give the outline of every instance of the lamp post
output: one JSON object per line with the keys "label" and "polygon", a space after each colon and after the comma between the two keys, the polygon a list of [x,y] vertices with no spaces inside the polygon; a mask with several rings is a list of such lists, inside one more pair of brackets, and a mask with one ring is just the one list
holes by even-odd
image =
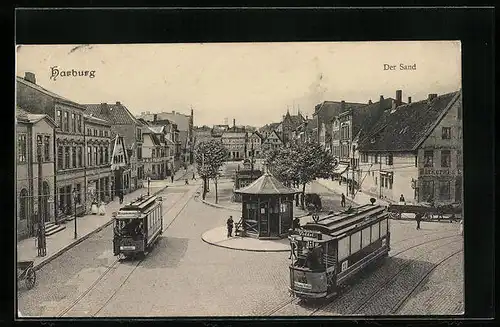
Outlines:
{"label": "lamp post", "polygon": [[74,239],[77,239],[77,218],[76,205],[77,193],[76,189],[73,189],[73,193],[74,211]]}
{"label": "lamp post", "polygon": [[147,194],[149,197],[150,193],[150,184],[151,178],[148,176],[147,180],[148,184],[148,192]]}

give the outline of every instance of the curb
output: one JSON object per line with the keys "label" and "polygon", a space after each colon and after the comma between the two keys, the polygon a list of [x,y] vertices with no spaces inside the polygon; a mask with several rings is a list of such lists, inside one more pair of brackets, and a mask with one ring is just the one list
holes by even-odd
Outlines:
{"label": "curb", "polygon": [[228,210],[237,212],[241,212],[241,210],[237,210],[233,208],[231,208],[216,204],[209,202],[200,198],[200,201],[209,206],[215,207],[216,208]]}
{"label": "curb", "polygon": [[202,234],[201,240],[210,245],[222,248],[239,251],[256,252],[264,253],[265,252],[272,252],[276,253],[281,252],[288,252],[291,251],[287,249],[285,250],[266,250],[250,249],[238,248],[234,248],[227,246],[222,245],[210,242],[204,239]]}
{"label": "curb", "polygon": [[[71,243],[59,250],[49,257],[39,263],[33,267],[34,270],[38,270],[45,265],[49,263],[61,255],[82,242],[87,239],[91,236],[97,233],[108,226],[113,222],[113,219],[110,219],[110,220],[102,225],[96,229],[85,235],[75,241]],[[163,191],[167,188],[168,188],[168,185],[153,193],[153,195],[155,195]]]}

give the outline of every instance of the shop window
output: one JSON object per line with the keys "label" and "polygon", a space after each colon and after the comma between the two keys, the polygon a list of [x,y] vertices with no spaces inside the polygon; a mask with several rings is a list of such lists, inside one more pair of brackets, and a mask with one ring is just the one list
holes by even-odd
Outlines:
{"label": "shop window", "polygon": [[451,157],[450,150],[441,150],[441,167],[445,168],[449,168],[450,166],[451,161]]}
{"label": "shop window", "polygon": [[19,212],[19,220],[26,220],[29,214],[29,199],[28,192],[25,188],[20,191],[19,198],[19,205],[20,203]]}
{"label": "shop window", "polygon": [[442,139],[451,139],[451,127],[442,127]]}
{"label": "shop window", "polygon": [[449,200],[450,198],[450,181],[440,181],[439,184],[440,199],[443,200]]}
{"label": "shop window", "polygon": [[430,180],[424,180],[422,183],[422,187],[423,201],[432,202],[434,198],[434,181]]}
{"label": "shop window", "polygon": [[425,150],[424,153],[424,167],[433,167],[434,151],[432,150]]}

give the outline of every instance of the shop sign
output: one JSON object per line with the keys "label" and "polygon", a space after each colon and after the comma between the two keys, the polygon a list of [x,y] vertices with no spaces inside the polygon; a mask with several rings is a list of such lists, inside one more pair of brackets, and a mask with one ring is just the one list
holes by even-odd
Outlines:
{"label": "shop sign", "polygon": [[321,234],[320,232],[313,231],[300,229],[296,231],[296,234],[303,237],[308,237],[320,240],[322,239]]}
{"label": "shop sign", "polygon": [[420,174],[421,176],[425,175],[438,176],[448,176],[454,173],[453,172],[451,169],[439,169],[427,168],[423,168],[421,169],[420,170]]}

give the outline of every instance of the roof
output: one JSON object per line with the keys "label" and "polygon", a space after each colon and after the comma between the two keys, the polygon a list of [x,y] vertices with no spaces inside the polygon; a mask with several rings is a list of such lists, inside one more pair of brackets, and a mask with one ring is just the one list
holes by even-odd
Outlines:
{"label": "roof", "polygon": [[156,120],[168,120],[174,122],[177,126],[178,131],[189,131],[189,125],[191,116],[183,114],[174,111],[172,112],[162,112],[150,114],[141,114],[136,118],[142,118],[147,121],[154,121],[154,115],[156,115]]}
{"label": "roof", "polygon": [[295,127],[299,125],[306,120],[302,115],[300,112],[296,115],[290,115],[290,114],[287,110],[287,113],[282,121],[289,120]]}
{"label": "roof", "polygon": [[271,132],[277,129],[281,122],[277,123],[270,123],[265,125],[258,130],[262,133]]}
{"label": "roof", "polygon": [[283,141],[281,137],[277,131],[275,130],[273,130],[268,136],[264,138],[262,142],[264,143],[266,141],[274,134],[280,141],[281,142],[283,143]]}
{"label": "roof", "polygon": [[365,134],[377,121],[386,109],[391,109],[392,106],[395,100],[391,98],[388,98],[381,101],[369,104],[365,106],[354,108],[352,110],[352,134],[354,138],[358,137],[359,139],[363,138]]}
{"label": "roof", "polygon": [[45,114],[33,114],[17,106],[16,107],[16,118],[18,122],[21,122],[35,124],[41,120],[46,119],[49,123],[55,127],[57,126],[56,122],[49,116]]}
{"label": "roof", "polygon": [[155,133],[145,131],[144,134],[145,134],[149,135],[151,139],[153,144],[156,145],[161,145],[159,138],[154,134]]}
{"label": "roof", "polygon": [[364,151],[415,151],[444,116],[449,109],[458,99],[461,95],[461,91],[454,92],[438,96],[431,101],[425,100],[399,106],[393,110],[386,110],[381,117],[359,142],[359,150]]}
{"label": "roof", "polygon": [[44,88],[37,84],[32,83],[19,76],[16,76],[16,81],[28,87],[30,87],[36,90],[57,100],[61,102],[65,103],[84,109],[82,105],[75,102],[55,93],[48,90]]}
{"label": "roof", "polygon": [[96,123],[102,124],[110,126],[111,125],[109,121],[108,120],[96,117],[92,114],[84,114],[84,119],[86,119]]}
{"label": "roof", "polygon": [[255,131],[251,133],[249,137],[253,137],[251,136],[256,135],[261,139],[265,138],[264,137],[261,133],[258,132],[260,131]]}
{"label": "roof", "polygon": [[272,194],[276,195],[281,194],[294,194],[298,192],[295,189],[284,186],[282,183],[269,173],[265,173],[251,184],[241,189],[235,190],[236,193],[245,194],[266,194],[270,195]]}
{"label": "roof", "polygon": [[113,125],[121,125],[138,124],[137,120],[130,112],[126,107],[119,102],[113,104],[85,104],[86,109],[88,113],[96,117],[109,121]]}
{"label": "roof", "polygon": [[223,138],[242,138],[246,137],[246,132],[238,132],[228,131],[224,131],[222,135]]}
{"label": "roof", "polygon": [[315,111],[313,115],[315,116],[321,113],[322,118],[325,122],[329,121],[335,116],[341,113],[350,109],[365,106],[368,104],[364,103],[356,103],[337,101],[324,101],[324,102],[316,106]]}
{"label": "roof", "polygon": [[166,126],[162,125],[157,125],[155,126],[149,126],[149,128],[153,133],[160,134],[164,132],[164,127]]}

